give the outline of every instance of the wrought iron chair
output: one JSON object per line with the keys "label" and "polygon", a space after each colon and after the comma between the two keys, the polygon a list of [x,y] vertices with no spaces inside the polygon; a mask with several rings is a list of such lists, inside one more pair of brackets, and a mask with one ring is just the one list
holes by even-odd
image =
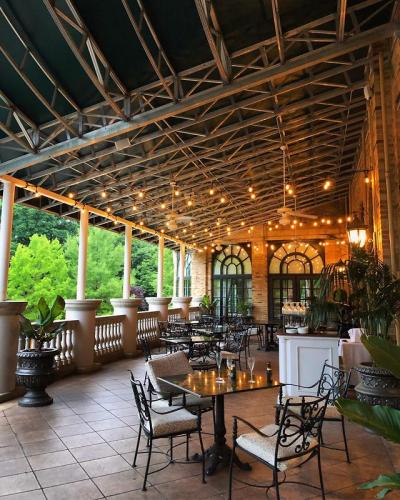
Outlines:
{"label": "wrought iron chair", "polygon": [[[347,462],[350,463],[350,459],[347,440],[344,417],[337,410],[335,404],[336,399],[341,396],[346,397],[348,391],[351,375],[351,371],[345,371],[329,364],[325,360],[322,370],[320,379],[314,384],[308,387],[294,385],[297,389],[308,389],[317,388],[316,396],[306,395],[308,396],[299,396],[283,397],[280,391],[278,398],[278,402],[276,408],[276,423],[279,423],[279,415],[281,410],[285,404],[286,400],[290,398],[291,402],[297,402],[305,398],[306,401],[312,401],[318,398],[329,394],[327,409],[324,417],[325,421],[337,422],[341,423],[342,432],[344,443],[344,449],[324,445],[322,438],[322,445],[327,448],[345,452]],[[284,384],[287,386],[293,385],[292,384]]]}
{"label": "wrought iron chair", "polygon": [[185,353],[181,351],[176,352],[156,359],[152,359],[147,362],[147,370],[149,381],[150,404],[152,408],[160,409],[170,406],[183,406],[191,412],[196,412],[199,406],[202,413],[214,410],[214,403],[213,398],[199,398],[195,396],[181,392],[172,392],[170,387],[160,381],[158,377],[177,375],[184,375],[193,373],[193,369],[188,360]]}
{"label": "wrought iron chair", "polygon": [[[149,360],[156,359],[162,357],[166,355],[165,353],[154,354],[152,353],[150,344],[147,339],[141,337],[138,341],[140,347],[143,353],[145,360],[146,364]],[[147,369],[145,373],[144,383],[145,387],[149,379]]]}
{"label": "wrought iron chair", "polygon": [[[320,449],[321,430],[328,401],[327,395],[308,403],[303,397],[300,402],[294,402],[290,399],[286,401],[282,411],[282,418],[279,425],[270,424],[259,429],[240,417],[233,416],[233,447],[230,464],[229,474],[228,499],[232,499],[232,488],[233,466],[236,448],[241,449],[265,465],[272,470],[273,480],[271,484],[265,485],[247,483],[236,478],[236,480],[250,486],[265,488],[267,494],[269,489],[274,487],[277,499],[280,500],[280,484],[287,483],[304,485],[321,490],[323,500],[325,496],[321,466]],[[312,485],[298,481],[286,481],[286,471],[300,466],[317,456],[320,486]],[[238,435],[238,420],[250,428],[252,432]],[[283,479],[279,480],[279,473],[283,473]]]}
{"label": "wrought iron chair", "polygon": [[226,335],[224,343],[221,350],[222,359],[233,359],[239,363],[239,369],[242,370],[241,363],[241,357],[244,353],[246,369],[248,364],[247,361],[247,328],[240,331],[231,332]]}
{"label": "wrought iron chair", "polygon": [[257,338],[258,346],[259,350],[261,350],[263,346],[263,337],[262,326],[258,325],[251,325],[248,327],[247,336],[247,343],[246,347],[247,351],[247,356],[250,356],[250,343],[252,338],[255,337]]}
{"label": "wrought iron chair", "polygon": [[[147,480],[148,476],[164,469],[170,464],[176,462],[173,457],[173,438],[179,436],[186,436],[186,463],[194,463],[189,458],[189,438],[192,433],[198,433],[201,450],[202,464],[202,482],[205,483],[205,469],[204,450],[201,432],[201,413],[199,408],[196,415],[188,411],[183,407],[176,407],[157,411],[148,404],[143,387],[140,381],[136,380],[130,371],[131,375],[130,379],[132,387],[140,421],[140,425],[132,467],[136,467],[137,457],[139,453],[148,453],[142,491],[146,491]],[[164,465],[156,470],[149,472],[153,445],[153,441],[161,438],[169,438],[170,442],[169,459],[166,465]],[[147,451],[139,452],[140,443],[142,431],[147,438]]]}

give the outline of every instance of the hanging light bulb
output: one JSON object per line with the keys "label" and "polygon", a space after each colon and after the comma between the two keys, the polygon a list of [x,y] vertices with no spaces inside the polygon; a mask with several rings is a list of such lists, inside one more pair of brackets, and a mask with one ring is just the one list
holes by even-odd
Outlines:
{"label": "hanging light bulb", "polygon": [[160,207],[161,205],[161,209],[165,209],[166,208],[166,204],[165,203],[161,203]]}
{"label": "hanging light bulb", "polygon": [[111,212],[111,208],[109,207],[107,207],[106,210],[109,214]]}
{"label": "hanging light bulb", "polygon": [[215,194],[215,192],[214,188],[210,188],[209,191],[209,195],[211,196]]}
{"label": "hanging light bulb", "polygon": [[175,196],[179,196],[180,195],[180,191],[177,187],[174,192]]}
{"label": "hanging light bulb", "polygon": [[133,205],[132,208],[133,211],[137,211],[137,206],[135,205]]}
{"label": "hanging light bulb", "polygon": [[144,198],[144,193],[141,189],[138,193],[138,197],[140,198]]}
{"label": "hanging light bulb", "polygon": [[107,196],[106,190],[105,192],[104,189],[101,193],[101,197],[104,198],[108,197]]}
{"label": "hanging light bulb", "polygon": [[225,197],[221,197],[220,200],[221,203],[225,203],[226,200]]}
{"label": "hanging light bulb", "polygon": [[76,196],[75,195],[73,192],[69,192],[68,195],[69,198],[72,199]]}
{"label": "hanging light bulb", "polygon": [[245,224],[244,220],[243,222],[242,220],[240,224],[242,225],[240,226],[242,226],[246,225]]}
{"label": "hanging light bulb", "polygon": [[255,200],[254,199],[256,198],[256,194],[255,193],[251,193],[251,197],[250,195],[251,199]]}
{"label": "hanging light bulb", "polygon": [[248,192],[251,193],[253,192],[253,188],[251,185],[248,189]]}

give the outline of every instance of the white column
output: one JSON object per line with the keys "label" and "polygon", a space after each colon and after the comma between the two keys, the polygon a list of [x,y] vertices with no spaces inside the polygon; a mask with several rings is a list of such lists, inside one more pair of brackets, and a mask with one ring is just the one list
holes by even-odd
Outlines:
{"label": "white column", "polygon": [[163,297],[163,292],[164,270],[164,237],[160,235],[159,239],[158,252],[158,263],[157,286],[157,297]]}
{"label": "white column", "polygon": [[7,297],[8,276],[10,257],[10,249],[12,233],[14,197],[15,189],[15,184],[3,180],[3,195],[1,217],[0,240],[0,301],[5,301]]}
{"label": "white column", "polygon": [[123,299],[130,299],[130,292],[131,288],[130,281],[131,268],[132,246],[132,230],[131,226],[126,225],[125,228],[125,235],[124,258],[124,266],[123,289]]}
{"label": "white column", "polygon": [[19,395],[16,389],[16,378],[15,374],[17,363],[18,340],[20,333],[19,315],[23,313],[27,303],[26,302],[4,301],[0,301],[0,403],[13,398]]}
{"label": "white column", "polygon": [[77,300],[84,300],[85,298],[86,287],[87,265],[87,257],[88,235],[88,224],[89,214],[86,209],[82,209],[80,215],[80,221],[79,244],[78,262],[77,283]]}
{"label": "white column", "polygon": [[77,371],[81,373],[87,373],[97,369],[101,366],[95,362],[94,352],[95,342],[96,312],[102,300],[90,299],[66,300],[65,309],[65,320],[77,320],[78,324],[73,342],[74,346],[74,360]]}
{"label": "white column", "polygon": [[172,250],[173,262],[173,285],[172,296],[175,297],[177,293],[177,284],[178,272],[177,253],[175,250]]}
{"label": "white column", "polygon": [[180,251],[179,272],[179,283],[178,296],[183,298],[184,294],[184,289],[185,269],[185,246],[182,242],[180,245]]}
{"label": "white column", "polygon": [[132,299],[111,299],[111,303],[113,307],[115,315],[124,315],[125,317],[122,327],[122,344],[125,357],[132,357],[136,355],[137,339],[138,308],[141,304],[143,300],[138,298]]}

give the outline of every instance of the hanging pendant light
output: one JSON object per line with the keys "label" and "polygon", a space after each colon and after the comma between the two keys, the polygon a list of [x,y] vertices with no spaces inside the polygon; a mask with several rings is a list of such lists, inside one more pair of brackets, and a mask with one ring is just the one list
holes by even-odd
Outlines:
{"label": "hanging pendant light", "polygon": [[362,248],[364,247],[367,241],[367,227],[361,219],[356,215],[355,215],[352,222],[348,223],[347,228],[348,238],[350,244]]}

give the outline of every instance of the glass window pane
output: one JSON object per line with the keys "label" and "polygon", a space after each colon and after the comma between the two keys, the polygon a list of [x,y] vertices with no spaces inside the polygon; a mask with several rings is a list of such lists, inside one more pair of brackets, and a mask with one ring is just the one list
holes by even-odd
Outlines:
{"label": "glass window pane", "polygon": [[243,263],[243,273],[246,274],[250,274],[252,273],[251,262],[249,258],[247,258]]}
{"label": "glass window pane", "polygon": [[287,272],[291,274],[302,274],[305,272],[304,265],[302,262],[297,259],[295,260],[293,259],[288,265],[288,270]]}
{"label": "glass window pane", "polygon": [[221,271],[221,262],[219,260],[215,260],[214,263],[214,268],[213,272],[214,274],[218,274],[219,275]]}
{"label": "glass window pane", "polygon": [[318,256],[312,260],[313,273],[316,274],[321,273],[322,270],[324,266],[321,256]]}
{"label": "glass window pane", "polygon": [[272,257],[270,264],[269,272],[272,274],[279,274],[280,272],[280,267],[281,261],[274,256],[275,257]]}

